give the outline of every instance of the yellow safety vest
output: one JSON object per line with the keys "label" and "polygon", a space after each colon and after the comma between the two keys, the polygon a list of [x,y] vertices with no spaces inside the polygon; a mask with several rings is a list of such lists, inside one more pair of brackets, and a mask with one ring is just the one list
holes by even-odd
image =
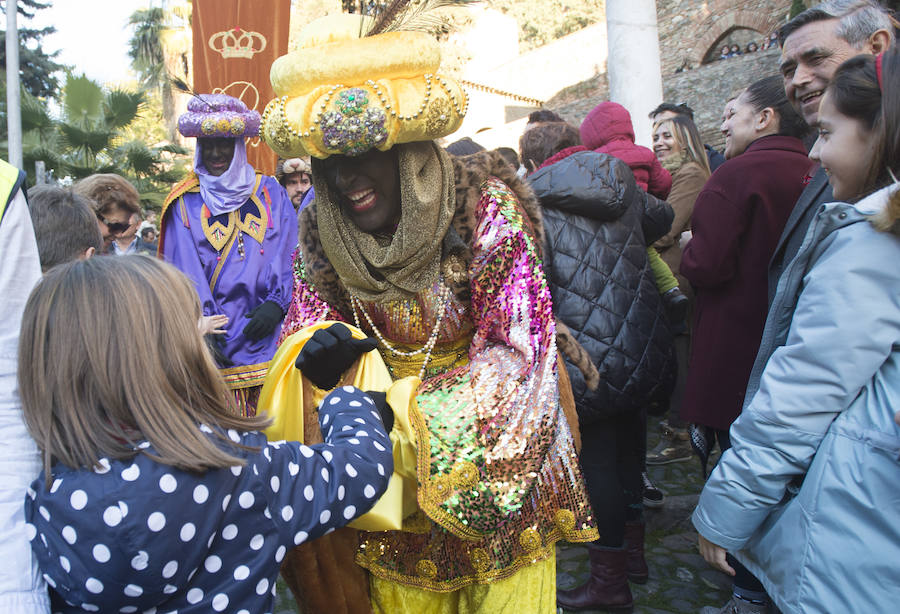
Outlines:
{"label": "yellow safety vest", "polygon": [[4,161],[0,159],[0,221],[1,223],[7,207],[18,189],[23,184],[25,177],[25,173]]}

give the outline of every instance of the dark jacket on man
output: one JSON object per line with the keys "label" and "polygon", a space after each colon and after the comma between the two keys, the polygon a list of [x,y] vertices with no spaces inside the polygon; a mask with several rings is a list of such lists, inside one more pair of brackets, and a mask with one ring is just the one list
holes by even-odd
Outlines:
{"label": "dark jacket on man", "polygon": [[674,382],[674,362],[671,333],[647,259],[646,246],[668,232],[674,215],[670,206],[638,188],[628,165],[612,156],[582,150],[537,171],[528,178],[542,204],[545,233],[544,261],[557,318],[566,325],[590,355],[601,375],[598,389],[588,390],[582,372],[566,359],[580,421],[587,422],[645,408],[650,404],[667,398]]}
{"label": "dark jacket on man", "polygon": [[824,169],[819,167],[809,181],[797,201],[788,219],[769,264],[768,281],[768,297],[770,305],[774,297],[779,279],[785,267],[797,254],[813,218],[823,204],[833,202],[832,188]]}

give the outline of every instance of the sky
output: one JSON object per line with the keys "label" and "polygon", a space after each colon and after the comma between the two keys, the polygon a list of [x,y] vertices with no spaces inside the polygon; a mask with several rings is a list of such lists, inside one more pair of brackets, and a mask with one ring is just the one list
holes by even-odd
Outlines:
{"label": "sky", "polygon": [[52,7],[36,11],[34,19],[28,21],[19,14],[18,20],[19,26],[39,28],[51,25],[57,28],[57,32],[44,38],[44,50],[48,52],[60,50],[57,61],[74,67],[76,74],[83,73],[90,78],[103,83],[117,83],[134,79],[127,53],[131,30],[128,24],[129,17],[136,10],[148,7],[152,0],[53,0]]}

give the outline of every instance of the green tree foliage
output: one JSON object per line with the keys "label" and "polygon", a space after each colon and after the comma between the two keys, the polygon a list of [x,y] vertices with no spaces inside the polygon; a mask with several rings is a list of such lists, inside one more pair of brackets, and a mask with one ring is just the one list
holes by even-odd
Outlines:
{"label": "green tree foliage", "polygon": [[135,11],[130,17],[129,22],[133,29],[133,34],[129,42],[129,55],[132,67],[138,75],[146,89],[158,91],[161,97],[163,112],[163,116],[166,120],[169,139],[175,141],[174,104],[174,97],[171,82],[167,72],[163,36],[169,27],[167,23],[168,16],[164,9],[155,7]]}
{"label": "green tree foliage", "polygon": [[106,91],[97,83],[85,77],[69,76],[66,82],[63,99],[63,117],[56,123],[65,154],[61,170],[76,179],[98,172],[117,172],[129,178],[136,186],[145,204],[158,207],[171,186],[182,177],[182,170],[171,163],[171,155],[186,152],[176,145],[149,146],[141,140],[127,140],[122,137],[128,126],[138,118],[145,103],[145,93],[115,89]]}
{"label": "green tree foliage", "polygon": [[[158,209],[172,185],[183,177],[185,149],[169,144],[149,146],[131,130],[132,125],[139,121],[146,105],[144,92],[119,89],[108,90],[86,77],[68,74],[65,82],[58,117],[51,113],[46,102],[22,91],[23,156],[25,168],[33,184],[35,162],[41,160],[57,179],[69,178],[76,180],[94,173],[115,172],[129,179],[137,188],[144,206]],[[2,149],[6,150],[5,133]]]}
{"label": "green tree foliage", "polygon": [[519,0],[491,0],[490,5],[494,8],[515,18],[519,26],[519,39],[522,51],[539,47],[579,30],[600,20],[605,16],[604,4],[595,0],[547,0],[540,2],[526,2]]}
{"label": "green tree foliage", "polygon": [[[59,52],[47,53],[43,50],[43,38],[57,30],[52,27],[38,29],[23,27],[22,20],[18,20],[18,29],[20,72],[21,83],[25,90],[34,96],[56,98],[59,92],[59,80],[57,74],[66,67],[55,61]],[[32,18],[37,10],[50,7],[52,3],[35,0],[18,0],[17,13],[26,19]],[[6,33],[4,29],[0,34],[0,66],[5,76],[6,56]],[[5,2],[0,2],[0,10],[5,11]]]}
{"label": "green tree foliage", "polygon": [[807,8],[803,0],[793,0],[790,8],[789,17],[792,18],[802,12]]}
{"label": "green tree foliage", "polygon": [[[124,138],[134,140],[141,140],[151,145],[163,143],[170,140],[166,125],[166,119],[163,114],[160,92],[151,90],[145,92],[145,99],[138,115],[134,120],[124,128],[120,135]],[[137,84],[128,83],[121,85],[125,89],[137,89]]]}

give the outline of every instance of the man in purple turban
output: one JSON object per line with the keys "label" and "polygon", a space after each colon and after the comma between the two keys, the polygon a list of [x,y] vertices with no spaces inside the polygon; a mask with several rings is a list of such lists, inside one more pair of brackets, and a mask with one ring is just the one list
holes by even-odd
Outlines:
{"label": "man in purple turban", "polygon": [[185,137],[198,137],[192,174],[173,189],[164,203],[158,254],[193,279],[205,316],[224,315],[229,319],[223,330],[212,333],[216,358],[243,414],[254,414],[260,386],[276,348],[283,318],[292,294],[292,252],[297,243],[297,221],[295,211],[285,191],[277,181],[257,171],[246,160],[245,138],[259,135],[260,116],[236,98],[222,94],[203,94],[192,99],[185,114],[179,118],[179,130]]}

